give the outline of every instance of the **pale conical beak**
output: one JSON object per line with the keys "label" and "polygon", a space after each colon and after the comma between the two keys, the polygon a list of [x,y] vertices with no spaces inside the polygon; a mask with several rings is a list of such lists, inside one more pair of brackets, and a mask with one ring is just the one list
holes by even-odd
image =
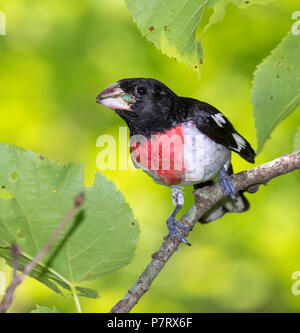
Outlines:
{"label": "pale conical beak", "polygon": [[125,110],[132,111],[131,106],[134,102],[133,98],[128,94],[125,93],[120,87],[119,83],[118,82],[114,84],[107,88],[98,95],[96,99],[96,102],[103,105],[115,110]]}

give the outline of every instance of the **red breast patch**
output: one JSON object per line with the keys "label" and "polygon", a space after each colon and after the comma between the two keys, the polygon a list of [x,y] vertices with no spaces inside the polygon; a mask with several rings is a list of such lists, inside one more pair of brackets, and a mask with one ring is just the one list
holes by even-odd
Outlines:
{"label": "red breast patch", "polygon": [[173,185],[180,184],[184,178],[184,172],[185,172],[183,151],[184,141],[184,128],[182,124],[176,127],[166,131],[166,132],[154,134],[149,139],[141,136],[135,136],[130,139],[130,150],[133,157],[142,169],[151,171],[152,174],[163,183],[167,185]]}

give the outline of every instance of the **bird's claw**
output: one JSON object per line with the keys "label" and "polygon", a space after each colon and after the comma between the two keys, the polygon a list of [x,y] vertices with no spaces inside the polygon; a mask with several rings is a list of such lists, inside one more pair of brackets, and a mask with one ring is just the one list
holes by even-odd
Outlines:
{"label": "bird's claw", "polygon": [[236,198],[236,192],[234,187],[232,183],[229,175],[223,170],[221,170],[219,174],[219,180],[222,191],[225,197],[228,193],[232,199],[235,200]]}
{"label": "bird's claw", "polygon": [[185,226],[179,222],[174,219],[174,218],[170,216],[167,220],[167,224],[170,236],[173,241],[176,236],[181,242],[182,242],[186,244],[187,245],[191,246],[191,245],[182,235],[177,228],[178,228],[182,229],[187,232],[189,231],[189,228]]}

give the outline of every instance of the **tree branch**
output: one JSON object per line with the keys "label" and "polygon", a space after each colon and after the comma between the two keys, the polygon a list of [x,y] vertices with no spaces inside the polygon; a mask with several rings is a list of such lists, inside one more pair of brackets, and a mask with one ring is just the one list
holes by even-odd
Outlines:
{"label": "tree branch", "polygon": [[[156,277],[173,254],[178,248],[180,244],[179,240],[172,241],[168,235],[159,250],[152,255],[152,259],[144,271],[122,299],[111,309],[110,313],[129,313],[149,288]],[[282,156],[272,161],[242,172],[232,175],[231,178],[236,191],[243,190],[253,193],[257,191],[260,184],[265,184],[275,177],[288,173],[300,168],[300,149],[288,155]],[[224,197],[220,185],[216,185],[199,189],[194,192],[196,202],[181,219],[180,222],[191,230],[201,217],[207,212]]]}
{"label": "tree branch", "polygon": [[30,262],[25,266],[20,274],[17,274],[17,270],[21,253],[21,249],[18,245],[14,244],[11,245],[11,249],[13,266],[13,277],[12,281],[10,285],[7,289],[4,297],[0,306],[0,313],[6,313],[13,301],[14,294],[17,287],[22,283],[25,278],[32,270],[39,261],[48,253],[52,246],[55,241],[67,224],[77,212],[80,207],[84,201],[84,194],[80,193],[76,198],[73,206],[52,235],[44,246]]}

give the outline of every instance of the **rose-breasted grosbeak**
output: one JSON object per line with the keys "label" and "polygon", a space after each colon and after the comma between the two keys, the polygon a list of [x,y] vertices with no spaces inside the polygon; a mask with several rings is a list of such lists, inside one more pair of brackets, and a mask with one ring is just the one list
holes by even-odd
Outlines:
{"label": "rose-breasted grosbeak", "polygon": [[192,183],[196,189],[212,181],[219,180],[223,192],[226,197],[214,208],[201,218],[201,222],[209,222],[222,216],[227,212],[242,212],[249,209],[249,204],[242,192],[236,193],[229,176],[233,173],[231,162],[231,151],[236,152],[249,162],[254,163],[255,152],[250,145],[234,128],[227,118],[216,108],[206,103],[191,98],[179,97],[164,84],[156,80],[148,78],[122,79],[106,89],[97,96],[97,102],[115,110],[120,117],[124,119],[130,130],[130,138],[131,156],[134,164],[149,174],[157,183],[169,186],[172,191],[172,197],[175,209],[167,220],[167,225],[171,238],[177,237],[186,244],[190,245],[177,228],[187,230],[185,226],[175,220],[176,215],[183,205],[184,200],[181,188]]}

